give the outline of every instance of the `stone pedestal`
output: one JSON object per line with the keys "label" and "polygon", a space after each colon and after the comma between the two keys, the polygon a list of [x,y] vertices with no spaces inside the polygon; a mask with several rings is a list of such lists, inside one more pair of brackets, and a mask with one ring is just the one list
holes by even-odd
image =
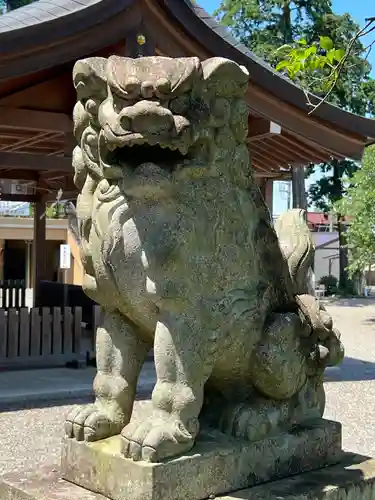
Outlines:
{"label": "stone pedestal", "polygon": [[192,451],[184,456],[161,463],[134,462],[121,456],[121,438],[117,436],[95,443],[78,442],[72,439],[66,439],[64,443],[62,465],[62,475],[64,479],[114,500],[202,500],[214,495],[223,494],[258,484],[336,463],[341,459],[341,425],[335,422],[320,419],[302,427],[296,427],[293,432],[286,433],[261,441],[250,443],[230,438],[217,431],[203,431]]}
{"label": "stone pedestal", "polygon": [[[254,487],[238,491],[223,497],[216,497],[221,500],[375,500],[375,461],[366,457],[350,454],[346,454],[340,464]],[[60,479],[60,474],[56,468],[40,468],[36,471],[9,474],[0,479],[0,500],[108,500],[107,498]],[[188,490],[190,478],[186,478],[186,485]],[[126,500],[133,500],[131,496]]]}

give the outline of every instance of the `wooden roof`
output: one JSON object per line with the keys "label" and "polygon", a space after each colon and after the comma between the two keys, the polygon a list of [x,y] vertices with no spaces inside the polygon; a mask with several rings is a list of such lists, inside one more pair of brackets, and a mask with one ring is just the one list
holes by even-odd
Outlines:
{"label": "wooden roof", "polygon": [[[194,55],[203,59],[214,56],[228,57],[249,69],[250,79],[247,100],[250,109],[249,126],[249,144],[254,166],[259,176],[278,178],[287,176],[291,165],[300,165],[347,157],[360,158],[365,146],[375,141],[375,122],[352,114],[325,103],[318,108],[313,116],[309,116],[305,93],[289,80],[276,73],[243,45],[238,43],[229,33],[202,9],[188,0],[59,0],[49,1],[39,0],[32,4],[0,16],[0,134],[0,166],[5,176],[20,175],[28,169],[28,177],[40,177],[41,167],[36,174],[36,165],[43,166],[42,178],[50,183],[51,176],[70,172],[70,153],[72,144],[70,115],[75,101],[75,95],[71,80],[71,70],[75,60],[91,55],[137,55],[136,35],[142,32],[148,41],[142,49],[145,55],[156,53],[173,57]],[[49,155],[54,155],[53,164]]]}

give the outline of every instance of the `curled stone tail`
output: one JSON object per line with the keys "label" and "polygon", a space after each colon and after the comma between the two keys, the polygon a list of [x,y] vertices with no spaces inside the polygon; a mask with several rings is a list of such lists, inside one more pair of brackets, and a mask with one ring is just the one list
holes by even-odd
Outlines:
{"label": "curled stone tail", "polygon": [[287,262],[294,289],[295,295],[306,294],[313,294],[313,289],[311,281],[310,273],[313,263],[315,247],[311,234],[305,219],[305,211],[300,209],[292,209],[279,216],[275,224],[275,229],[283,255]]}

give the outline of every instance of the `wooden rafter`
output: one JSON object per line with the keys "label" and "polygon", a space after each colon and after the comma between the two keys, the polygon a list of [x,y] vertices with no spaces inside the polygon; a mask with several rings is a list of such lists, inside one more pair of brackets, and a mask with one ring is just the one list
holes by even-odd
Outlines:
{"label": "wooden rafter", "polygon": [[260,157],[267,161],[276,162],[279,166],[292,163],[291,158],[286,155],[280,154],[280,152],[275,149],[271,148],[262,142],[251,143],[251,149]]}
{"label": "wooden rafter", "polygon": [[10,152],[13,151],[17,151],[23,149],[27,146],[28,147],[34,146],[41,143],[41,142],[50,141],[56,138],[61,137],[61,133],[50,133],[40,132],[31,137],[21,138],[12,144],[8,145],[4,145],[0,146],[0,151],[6,151]]}
{"label": "wooden rafter", "polygon": [[280,136],[282,137],[270,138],[266,145],[276,153],[281,153],[281,155],[288,157],[290,162],[302,165],[312,162],[314,163],[318,163],[321,161],[319,153],[317,154],[314,152],[308,155],[302,153],[299,149],[292,146],[286,141],[284,139],[284,135]]}
{"label": "wooden rafter", "polygon": [[[288,144],[292,147],[297,151],[304,155],[306,159],[311,157],[316,159],[321,162],[326,162],[330,157],[330,153],[323,149],[313,148],[312,150],[312,145],[307,143],[303,143],[296,138],[292,137],[288,134],[284,133],[283,136],[283,142]],[[313,159],[310,161],[314,161]]]}

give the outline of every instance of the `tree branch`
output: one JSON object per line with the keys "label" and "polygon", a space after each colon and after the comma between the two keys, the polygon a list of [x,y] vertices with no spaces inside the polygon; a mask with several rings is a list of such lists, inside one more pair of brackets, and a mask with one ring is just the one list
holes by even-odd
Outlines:
{"label": "tree branch", "polygon": [[[356,42],[359,38],[368,34],[375,30],[375,26],[371,25],[375,23],[375,17],[366,19],[366,25],[358,31],[350,41],[347,49],[343,57],[336,66],[334,71],[336,72],[335,77],[329,89],[323,99],[321,99],[319,103],[315,105],[312,104],[310,99],[308,99],[308,105],[312,105],[313,109],[308,113],[310,115],[316,111],[323,103],[327,101],[336,86],[340,76],[342,72],[345,67],[345,64],[352,52],[354,46]],[[370,51],[375,41],[370,44]]]}

